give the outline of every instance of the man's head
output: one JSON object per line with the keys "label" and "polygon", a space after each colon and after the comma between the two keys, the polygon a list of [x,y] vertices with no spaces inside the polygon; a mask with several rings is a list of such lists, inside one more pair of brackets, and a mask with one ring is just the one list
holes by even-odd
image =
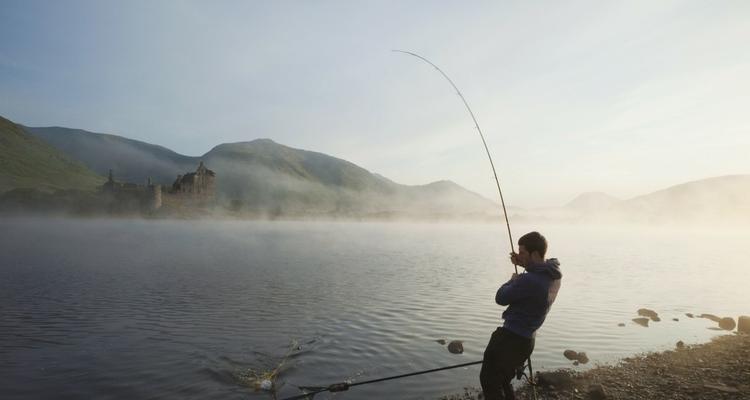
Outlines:
{"label": "man's head", "polygon": [[536,264],[544,262],[547,248],[547,242],[544,236],[535,231],[523,235],[518,241],[519,250],[517,260],[521,266],[527,267],[531,264]]}

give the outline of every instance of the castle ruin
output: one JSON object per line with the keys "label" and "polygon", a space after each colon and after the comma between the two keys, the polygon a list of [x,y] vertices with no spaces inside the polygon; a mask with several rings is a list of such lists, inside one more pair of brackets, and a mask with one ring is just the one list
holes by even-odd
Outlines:
{"label": "castle ruin", "polygon": [[138,209],[152,211],[159,209],[162,205],[162,189],[161,185],[153,184],[149,177],[146,186],[130,183],[116,182],[113,177],[113,172],[110,168],[107,181],[102,185],[101,192],[111,200],[110,208],[114,210],[126,211],[133,209]]}
{"label": "castle ruin", "polygon": [[171,193],[187,196],[199,199],[213,199],[215,192],[215,172],[207,168],[202,161],[201,161],[196,171],[182,175],[178,175],[172,186]]}

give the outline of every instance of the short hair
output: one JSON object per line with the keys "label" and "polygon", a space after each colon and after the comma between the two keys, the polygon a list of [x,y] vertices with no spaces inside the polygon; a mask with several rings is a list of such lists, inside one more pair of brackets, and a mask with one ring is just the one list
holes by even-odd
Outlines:
{"label": "short hair", "polygon": [[545,237],[538,232],[534,231],[521,236],[518,241],[518,246],[523,246],[530,254],[537,251],[540,256],[544,259],[546,253],[547,247],[547,241]]}

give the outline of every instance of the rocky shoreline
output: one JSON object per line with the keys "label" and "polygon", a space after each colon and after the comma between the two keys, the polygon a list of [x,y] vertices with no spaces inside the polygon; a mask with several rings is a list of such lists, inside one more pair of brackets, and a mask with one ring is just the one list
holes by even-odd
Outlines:
{"label": "rocky shoreline", "polygon": [[[750,399],[750,335],[734,333],[715,338],[707,343],[687,346],[677,343],[674,350],[649,353],[626,358],[616,365],[602,365],[583,372],[565,369],[537,374],[537,399],[666,399],[670,400],[685,399]],[[464,393],[443,397],[443,400],[483,400],[481,390],[474,388],[465,388]],[[517,390],[517,399],[534,399],[533,389],[525,384]]]}

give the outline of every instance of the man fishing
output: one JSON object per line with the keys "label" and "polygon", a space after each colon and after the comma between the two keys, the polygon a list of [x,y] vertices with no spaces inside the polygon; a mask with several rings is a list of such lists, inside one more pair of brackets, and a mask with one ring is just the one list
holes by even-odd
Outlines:
{"label": "man fishing", "polygon": [[518,239],[518,253],[511,253],[511,260],[514,265],[519,265],[527,271],[521,274],[513,274],[510,280],[501,286],[496,293],[496,303],[507,307],[501,316],[505,323],[493,333],[485,350],[480,375],[480,381],[486,400],[495,400],[502,399],[511,400],[515,398],[511,383],[516,371],[530,356],[534,347],[536,331],[543,323],[551,305],[554,301],[560,287],[562,276],[557,259],[552,258],[545,261],[547,242],[544,236],[537,232],[530,232]]}

